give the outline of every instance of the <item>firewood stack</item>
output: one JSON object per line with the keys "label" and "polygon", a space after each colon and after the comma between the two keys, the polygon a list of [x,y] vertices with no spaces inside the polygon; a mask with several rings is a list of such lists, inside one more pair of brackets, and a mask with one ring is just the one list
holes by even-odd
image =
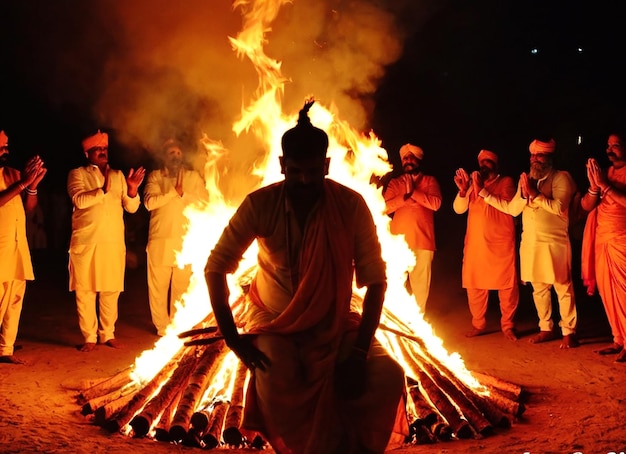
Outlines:
{"label": "firewood stack", "polygon": [[[209,449],[222,446],[263,448],[266,444],[259,434],[246,432],[241,426],[248,371],[228,349],[215,327],[192,330],[179,336],[190,339],[149,382],[141,385],[131,379],[130,368],[102,381],[87,384],[77,398],[82,407],[82,413],[110,432],[120,432],[136,437],[150,437],[156,440]],[[394,346],[392,350],[401,357],[407,378],[406,404],[410,434],[406,444],[421,444],[458,439],[479,438],[491,435],[499,429],[507,429],[524,413],[523,388],[490,375],[472,372],[475,382],[470,387],[439,359],[430,353],[424,341],[388,311],[384,310],[378,334],[388,337]]]}

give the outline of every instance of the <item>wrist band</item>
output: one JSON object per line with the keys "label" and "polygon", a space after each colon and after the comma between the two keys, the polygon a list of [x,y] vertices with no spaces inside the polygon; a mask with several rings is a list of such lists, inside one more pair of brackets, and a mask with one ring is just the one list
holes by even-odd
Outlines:
{"label": "wrist band", "polygon": [[612,190],[612,186],[607,186],[607,188],[602,191],[600,195],[601,198],[603,198]]}
{"label": "wrist band", "polygon": [[26,186],[22,183],[20,181],[19,186],[20,192],[24,191],[26,188]]}
{"label": "wrist band", "polygon": [[591,188],[589,188],[588,191],[587,191],[589,195],[593,196],[597,196],[601,193],[598,191],[591,190]]}
{"label": "wrist band", "polygon": [[26,190],[27,195],[34,196],[38,194],[38,193],[37,189],[31,189],[27,187],[25,190]]}

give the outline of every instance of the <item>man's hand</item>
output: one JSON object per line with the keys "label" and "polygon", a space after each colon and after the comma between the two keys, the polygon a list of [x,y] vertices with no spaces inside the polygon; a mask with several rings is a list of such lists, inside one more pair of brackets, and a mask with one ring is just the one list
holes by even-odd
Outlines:
{"label": "man's hand", "polygon": [[454,177],[454,181],[459,191],[461,197],[465,197],[470,185],[470,178],[467,172],[462,168],[457,169]]}
{"label": "man's hand", "polygon": [[183,169],[181,166],[178,171],[176,181],[175,188],[179,196],[182,197],[183,195]]}
{"label": "man's hand", "polygon": [[589,158],[586,164],[586,172],[590,185],[590,190],[594,192],[599,192],[600,190],[596,177],[597,171],[596,173],[596,168],[599,168],[598,164],[596,160],[592,158]]}
{"label": "man's hand", "polygon": [[257,368],[265,372],[271,363],[268,357],[253,344],[252,337],[251,335],[238,335],[237,337],[230,339],[226,339],[226,343],[228,346],[247,367],[253,372]]}
{"label": "man's hand", "polygon": [[588,160],[587,169],[587,173],[591,176],[590,183],[592,179],[596,186],[602,193],[610,186],[610,183],[605,173],[604,173],[595,159],[592,158]]}
{"label": "man's hand", "polygon": [[359,350],[353,349],[347,359],[337,364],[335,370],[335,389],[338,396],[346,400],[352,400],[364,395],[366,388],[366,354]]}
{"label": "man's hand", "polygon": [[142,167],[140,167],[135,170],[131,168],[127,177],[126,181],[128,188],[128,196],[133,198],[137,195],[139,186],[142,183],[145,176],[145,169]]}
{"label": "man's hand", "polygon": [[471,180],[474,192],[477,197],[479,195],[478,194],[484,186],[484,183],[479,171],[473,171],[471,175]]}
{"label": "man's hand", "polygon": [[41,181],[47,170],[43,167],[44,163],[39,156],[34,156],[28,160],[22,173],[21,183],[25,186],[31,187],[31,189],[35,189],[37,184]]}

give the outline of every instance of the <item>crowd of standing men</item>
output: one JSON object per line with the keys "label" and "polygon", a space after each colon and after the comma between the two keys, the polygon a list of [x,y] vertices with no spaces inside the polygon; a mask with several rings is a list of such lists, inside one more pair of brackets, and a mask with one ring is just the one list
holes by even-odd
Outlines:
{"label": "crowd of standing men", "polygon": [[[617,354],[617,361],[625,362],[624,341],[626,334],[626,252],[621,236],[626,235],[626,140],[621,133],[609,134],[607,155],[612,164],[605,172],[593,158],[586,165],[589,188],[582,198],[570,173],[554,168],[553,158],[556,146],[554,140],[534,140],[530,145],[530,170],[520,175],[517,186],[513,178],[499,174],[499,154],[481,149],[477,156],[478,170],[469,173],[460,167],[452,178],[458,190],[452,206],[457,214],[468,214],[462,265],[462,286],[466,289],[472,328],[466,334],[467,338],[485,334],[489,292],[497,290],[501,312],[501,329],[506,339],[518,340],[513,320],[519,301],[519,283],[530,283],[539,322],[539,333],[529,339],[533,344],[557,339],[552,313],[552,290],[556,293],[560,315],[561,348],[577,347],[577,315],[572,279],[572,253],[568,230],[572,210],[588,212],[582,248],[582,279],[590,295],[599,291],[612,329],[613,344],[597,352],[601,354]],[[67,190],[73,206],[69,259],[69,289],[75,292],[79,326],[85,342],[78,348],[87,353],[99,343],[118,348],[122,346],[114,334],[119,294],[123,289],[126,256],[124,212],[135,213],[141,204],[139,190],[147,173],[142,167],[128,171],[128,176],[108,165],[108,134],[99,132],[84,139],[82,145],[87,164],[69,172]],[[185,220],[183,212],[190,204],[208,202],[208,194],[200,173],[185,167],[181,143],[170,137],[161,146],[162,167],[148,174],[142,200],[150,215],[147,251],[147,274],[151,315],[158,335],[162,336],[175,312],[174,304],[186,290],[191,273],[188,266],[177,264],[176,251],[181,250]],[[37,207],[37,187],[47,171],[38,155],[28,161],[22,173],[7,166],[8,138],[3,130],[0,134],[0,254],[10,259],[0,267],[0,362],[19,362],[13,352],[26,281],[34,278],[27,241],[24,215]],[[407,271],[407,290],[413,294],[421,311],[425,313],[431,281],[431,267],[436,248],[434,213],[441,208],[442,196],[438,180],[420,170],[425,152],[419,147],[408,143],[399,149],[403,173],[387,182],[383,192],[393,234],[403,234],[416,259],[415,267]],[[521,214],[521,241],[518,251],[514,218]]]}

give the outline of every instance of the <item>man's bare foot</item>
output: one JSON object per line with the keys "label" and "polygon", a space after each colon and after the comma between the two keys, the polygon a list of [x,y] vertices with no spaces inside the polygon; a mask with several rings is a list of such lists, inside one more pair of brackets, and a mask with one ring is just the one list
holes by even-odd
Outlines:
{"label": "man's bare foot", "polygon": [[540,331],[540,332],[529,339],[529,343],[536,344],[541,343],[553,340],[556,338],[555,334],[551,331]]}
{"label": "man's bare foot", "polygon": [[594,353],[596,353],[600,355],[608,355],[617,354],[621,353],[624,348],[623,345],[617,344],[618,343],[614,343],[606,347],[598,350],[594,350]]}
{"label": "man's bare foot", "polygon": [[487,330],[485,329],[480,329],[473,327],[472,330],[469,331],[465,333],[465,337],[471,338],[483,335],[487,333]]}
{"label": "man's bare foot", "polygon": [[518,338],[514,330],[510,328],[503,330],[503,334],[505,338],[511,341],[516,341],[519,339]]}
{"label": "man's bare foot", "polygon": [[27,364],[22,360],[18,358],[13,355],[3,355],[5,356],[0,356],[0,363],[9,364],[13,364],[22,365]]}
{"label": "man's bare foot", "polygon": [[561,350],[562,349],[566,349],[575,348],[579,346],[579,342],[574,334],[569,334],[571,335],[564,335],[560,345]]}
{"label": "man's bare foot", "polygon": [[90,352],[94,350],[96,346],[96,343],[92,342],[87,342],[77,348],[81,352]]}
{"label": "man's bare foot", "polygon": [[112,348],[119,349],[123,349],[124,347],[124,345],[119,341],[114,338],[113,338],[106,341],[105,344],[106,345]]}

